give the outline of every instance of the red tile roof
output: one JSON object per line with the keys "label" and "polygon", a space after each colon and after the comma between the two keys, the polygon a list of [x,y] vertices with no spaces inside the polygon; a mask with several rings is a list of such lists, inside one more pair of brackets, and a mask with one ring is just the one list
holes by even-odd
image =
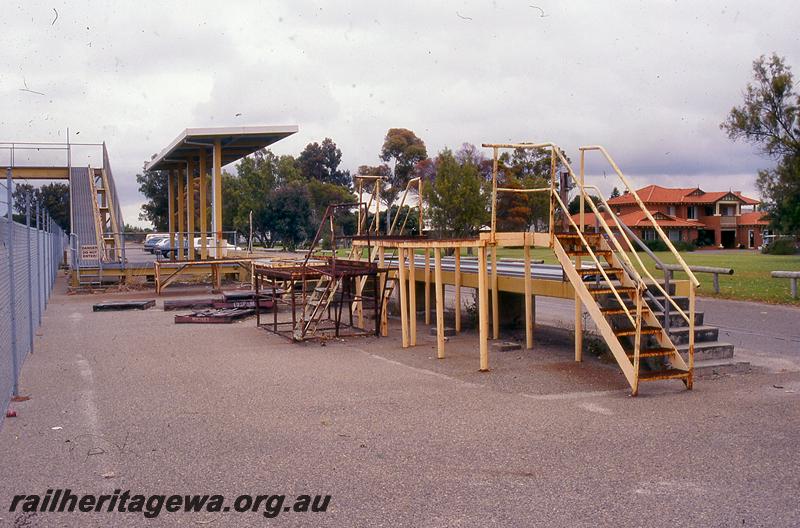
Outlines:
{"label": "red tile roof", "polygon": [[[754,205],[760,203],[759,200],[743,196],[740,191],[729,191],[707,192],[702,191],[699,187],[695,188],[668,188],[655,185],[650,185],[637,190],[636,192],[645,203],[674,203],[697,204],[707,204],[714,203],[719,200],[730,194],[741,200],[745,205]],[[609,200],[609,205],[619,205],[632,204],[636,203],[632,195],[628,193]]]}
{"label": "red tile roof", "polygon": [[754,212],[750,212],[742,213],[739,219],[739,225],[762,225],[764,226],[769,225],[769,218],[764,212],[760,211],[756,211]]}
{"label": "red tile roof", "polygon": [[[673,217],[657,211],[654,215],[657,224],[662,227],[678,227],[703,229],[707,227],[704,223],[694,220],[685,220]],[[643,211],[636,211],[622,215],[618,215],[620,220],[629,227],[652,227],[652,224]],[[596,225],[596,221],[594,213],[585,213],[585,225],[590,226]],[[603,213],[603,217],[609,225],[613,227],[608,213]],[[576,214],[571,216],[577,224],[580,216]]]}

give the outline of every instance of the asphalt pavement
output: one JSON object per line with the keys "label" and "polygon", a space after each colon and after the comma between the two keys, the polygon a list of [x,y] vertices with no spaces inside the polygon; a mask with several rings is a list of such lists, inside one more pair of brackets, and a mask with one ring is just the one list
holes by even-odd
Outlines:
{"label": "asphalt pavement", "polygon": [[[632,399],[617,368],[589,356],[580,365],[572,361],[572,345],[539,327],[533,351],[492,352],[489,373],[478,373],[477,336],[467,333],[448,340],[445,360],[435,360],[435,341],[421,324],[419,347],[401,349],[396,329],[391,337],[296,345],[254,327],[253,319],[230,325],[176,325],[160,305],[145,311],[94,313],[91,306],[101,298],[152,298],[152,293],[68,296],[61,278],[37,336],[36,353],[27,359],[22,372],[21,393],[31,399],[13,405],[19,416],[5,420],[0,431],[0,525],[20,527],[69,526],[411,526],[415,527],[558,526],[798,526],[800,372],[763,372],[698,381],[691,392],[676,381],[643,385],[640,396]],[[74,492],[111,494],[117,489],[147,494],[206,493],[235,497],[240,494],[331,494],[326,513],[283,513],[271,520],[258,513],[162,513],[152,520],[135,513],[9,513],[13,495],[39,493],[55,488],[69,488]]]}

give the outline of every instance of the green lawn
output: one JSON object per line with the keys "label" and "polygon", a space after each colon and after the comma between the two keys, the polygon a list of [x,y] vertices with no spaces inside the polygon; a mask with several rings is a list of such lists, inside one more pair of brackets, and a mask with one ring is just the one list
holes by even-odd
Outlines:
{"label": "green lawn", "polygon": [[[684,260],[690,265],[731,268],[735,271],[732,276],[720,275],[720,294],[713,292],[713,275],[705,273],[696,273],[701,285],[697,293],[702,296],[743,300],[753,300],[762,302],[800,305],[800,300],[792,299],[790,293],[790,283],[788,279],[773,279],[769,272],[779,270],[800,271],[800,255],[787,256],[777,255],[767,255],[745,250],[720,253],[700,251],[681,253]],[[556,258],[550,249],[537,248],[531,251],[532,257],[542,259],[548,264],[556,264]],[[660,279],[664,273],[655,268],[655,262],[647,255],[640,252],[640,258],[654,277]],[[509,249],[503,248],[498,250],[498,257],[521,258],[523,254],[522,249]],[[656,252],[656,256],[666,263],[677,263],[675,257],[670,252]],[[686,279],[686,273],[675,273],[675,279]]]}
{"label": "green lawn", "polygon": [[[734,268],[733,276],[720,275],[720,294],[713,292],[713,275],[704,273],[695,274],[701,284],[698,292],[700,296],[745,300],[751,300],[772,303],[800,305],[800,300],[792,299],[790,293],[790,283],[788,279],[773,279],[769,272],[777,270],[800,271],[800,255],[786,256],[761,254],[756,252],[743,250],[717,253],[704,251],[686,252],[682,253],[684,260],[690,265]],[[531,251],[532,259],[542,259],[547,264],[556,264],[557,260],[551,250],[546,248],[536,248]],[[663,272],[655,269],[655,264],[648,255],[640,252],[640,257],[654,277],[658,279],[663,278]],[[499,258],[523,258],[523,249],[499,248],[498,253]],[[676,263],[674,256],[668,252],[656,252],[657,257],[667,263]],[[686,279],[685,273],[675,273],[675,279]],[[345,251],[338,252],[345,257]],[[466,255],[466,250],[462,250],[462,255]]]}

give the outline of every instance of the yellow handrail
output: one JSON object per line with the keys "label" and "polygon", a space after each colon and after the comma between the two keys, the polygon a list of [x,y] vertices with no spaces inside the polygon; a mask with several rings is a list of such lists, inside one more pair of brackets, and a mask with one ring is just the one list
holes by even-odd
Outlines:
{"label": "yellow handrail", "polygon": [[674,255],[694,286],[699,286],[700,284],[698,280],[672,243],[663,231],[654,218],[641,199],[632,187],[629,181],[624,175],[615,162],[603,146],[596,145],[578,147],[582,151],[589,151],[596,150],[602,153],[603,155],[625,185],[631,195],[633,196],[640,208],[645,214],[652,224],[654,228],[670,251]]}

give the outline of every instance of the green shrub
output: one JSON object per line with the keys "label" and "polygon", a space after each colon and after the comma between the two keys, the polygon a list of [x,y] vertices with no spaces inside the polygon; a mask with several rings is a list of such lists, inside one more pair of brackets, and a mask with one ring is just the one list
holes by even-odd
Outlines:
{"label": "green shrub", "polygon": [[654,240],[647,240],[643,243],[652,251],[657,252],[666,251],[667,249],[666,245],[661,239]]}
{"label": "green shrub", "polygon": [[680,241],[673,244],[678,252],[691,252],[698,248],[693,242]]}
{"label": "green shrub", "polygon": [[777,238],[763,248],[764,253],[776,255],[794,255],[797,251],[795,241],[791,238]]}

